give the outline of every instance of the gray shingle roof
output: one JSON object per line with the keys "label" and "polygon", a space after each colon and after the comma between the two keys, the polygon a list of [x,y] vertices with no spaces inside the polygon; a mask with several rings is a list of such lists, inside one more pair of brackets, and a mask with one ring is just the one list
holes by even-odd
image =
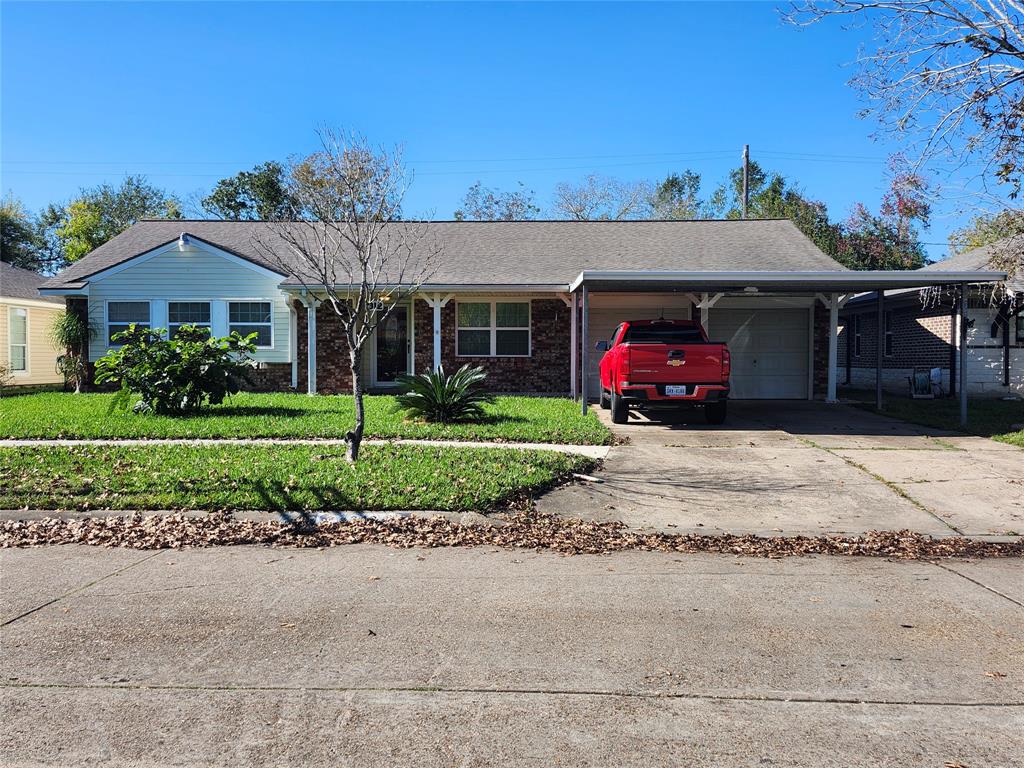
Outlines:
{"label": "gray shingle roof", "polygon": [[[1016,248],[1019,252],[1024,250],[1024,236],[1005,239],[989,245],[977,248],[949,257],[924,268],[925,271],[963,271],[988,269],[993,256],[1006,250]],[[1016,292],[1024,291],[1024,275],[1019,274],[1007,281],[1006,285],[1009,290]]]}
{"label": "gray shingle roof", "polygon": [[42,300],[60,304],[64,301],[58,298],[41,296],[38,291],[39,286],[46,282],[47,278],[32,271],[16,267],[5,262],[0,262],[0,297]]}
{"label": "gray shingle roof", "polygon": [[[443,245],[443,262],[430,281],[434,285],[568,285],[582,270],[633,269],[708,271],[845,271],[844,267],[823,253],[788,220],[730,220],[726,221],[624,221],[430,222],[427,227],[429,237]],[[263,266],[280,272],[282,268],[253,245],[255,236],[273,243],[276,224],[264,222],[197,221],[160,221],[142,221],[103,245],[50,281],[46,287],[55,288],[87,280],[89,276],[177,238],[183,231]],[[278,254],[287,254],[282,242]]]}

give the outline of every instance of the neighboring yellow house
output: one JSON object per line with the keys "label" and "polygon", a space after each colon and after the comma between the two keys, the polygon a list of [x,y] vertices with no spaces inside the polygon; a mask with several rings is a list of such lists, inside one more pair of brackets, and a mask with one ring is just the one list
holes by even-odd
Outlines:
{"label": "neighboring yellow house", "polygon": [[9,386],[19,386],[62,383],[63,379],[56,369],[56,357],[64,352],[54,347],[49,338],[54,319],[64,310],[64,300],[39,296],[38,288],[47,278],[36,273],[15,267],[5,262],[0,262],[0,365],[7,373]]}

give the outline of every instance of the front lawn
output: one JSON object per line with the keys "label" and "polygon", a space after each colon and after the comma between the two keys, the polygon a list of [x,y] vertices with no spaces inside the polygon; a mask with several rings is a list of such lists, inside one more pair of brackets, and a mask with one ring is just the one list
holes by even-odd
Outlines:
{"label": "front lawn", "polygon": [[[0,399],[0,438],[341,438],[353,423],[353,399],[349,396],[309,396],[301,394],[239,394],[195,417],[169,417],[118,412],[107,414],[113,394],[89,394],[45,393]],[[592,412],[583,418],[576,402],[562,398],[504,396],[485,408],[488,416],[482,422],[446,425],[409,421],[396,410],[393,396],[366,396],[367,438],[412,438],[580,444],[610,444],[611,434]]]}
{"label": "front lawn", "polygon": [[[960,427],[959,420],[960,411],[958,398],[943,398],[932,400],[913,400],[906,397],[884,393],[882,414],[910,422],[945,430],[964,431],[1019,446],[1024,448],[1024,430],[1019,425],[1024,424],[1024,401],[1018,400],[1010,401],[988,398],[968,398],[968,423],[965,431]],[[874,411],[874,392],[865,390],[841,390],[839,395],[860,401],[857,406]]]}
{"label": "front lawn", "polygon": [[329,510],[487,510],[524,492],[543,490],[571,472],[586,472],[594,462],[581,456],[545,451],[530,451],[507,448],[462,448],[398,445],[363,446],[361,461],[354,466],[346,463],[343,447],[307,445],[259,446],[237,445],[201,446],[155,445],[144,448],[121,446],[34,447],[0,449],[0,509],[54,509]]}

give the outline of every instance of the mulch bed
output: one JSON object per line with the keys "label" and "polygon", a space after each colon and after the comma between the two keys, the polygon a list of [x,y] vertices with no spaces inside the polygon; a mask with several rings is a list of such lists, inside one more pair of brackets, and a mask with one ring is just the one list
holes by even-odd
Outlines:
{"label": "mulch bed", "polygon": [[861,536],[775,537],[650,533],[632,531],[619,523],[601,523],[521,511],[503,516],[503,524],[493,526],[465,524],[442,518],[411,517],[379,520],[357,520],[300,527],[283,522],[236,519],[225,513],[193,518],[178,514],[149,516],[95,517],[66,520],[52,518],[28,521],[7,521],[0,523],[0,547],[31,547],[58,544],[79,544],[147,550],[154,549],[235,545],[265,545],[279,547],[327,547],[371,542],[400,548],[493,546],[555,552],[568,555],[612,553],[625,551],[704,552],[773,558],[814,554],[882,557],[913,560],[944,558],[1024,557],[1024,540],[1010,543],[979,541],[960,537],[935,539],[912,531],[874,531]]}

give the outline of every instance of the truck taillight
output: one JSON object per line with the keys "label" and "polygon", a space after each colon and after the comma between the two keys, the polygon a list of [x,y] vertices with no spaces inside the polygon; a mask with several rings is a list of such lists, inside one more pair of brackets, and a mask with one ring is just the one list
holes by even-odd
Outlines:
{"label": "truck taillight", "polygon": [[728,348],[723,349],[722,362],[722,368],[723,378],[728,378],[731,373],[731,355]]}

